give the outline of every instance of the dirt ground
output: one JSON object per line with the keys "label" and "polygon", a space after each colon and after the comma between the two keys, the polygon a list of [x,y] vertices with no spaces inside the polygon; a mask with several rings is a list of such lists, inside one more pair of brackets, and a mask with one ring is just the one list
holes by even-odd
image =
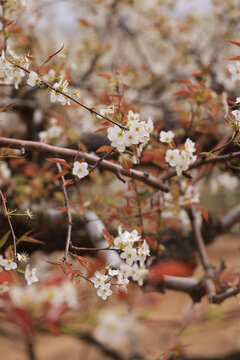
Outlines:
{"label": "dirt ground", "polygon": [[[206,300],[192,307],[190,298],[186,295],[170,291],[165,294],[153,294],[154,302],[148,312],[148,314],[143,323],[139,345],[140,349],[151,358],[158,359],[161,354],[168,349],[175,346],[181,346],[185,354],[189,356],[200,356],[208,358],[215,356],[220,356],[235,351],[240,351],[240,304],[236,298],[227,300],[221,305],[209,305]],[[65,360],[70,356],[72,360],[103,360],[108,358],[103,355],[94,347],[74,339],[68,336],[55,336],[47,334],[37,334],[36,339],[36,354],[37,360],[50,360],[54,359]],[[237,236],[220,236],[208,249],[209,256],[213,264],[219,264],[219,259],[224,259],[228,267],[236,268],[240,268],[239,252],[240,250],[240,242]],[[11,326],[8,330],[11,332],[11,337],[3,337],[0,333],[0,359],[9,360],[23,360],[28,359],[23,342],[18,339],[19,331]],[[193,311],[198,317],[198,321],[188,324],[184,329],[183,324],[183,319],[187,320]],[[201,275],[201,268],[196,269],[196,275]]]}

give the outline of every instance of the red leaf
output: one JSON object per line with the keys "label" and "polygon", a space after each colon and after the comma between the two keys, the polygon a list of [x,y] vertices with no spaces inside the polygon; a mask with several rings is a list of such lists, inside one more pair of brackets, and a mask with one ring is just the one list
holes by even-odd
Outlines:
{"label": "red leaf", "polygon": [[27,55],[25,53],[25,57],[32,62],[35,62],[35,56]]}
{"label": "red leaf", "polygon": [[107,232],[107,231],[103,229],[102,232],[103,236],[107,241],[109,245],[110,246],[111,246],[114,240],[114,237]]}
{"label": "red leaf", "polygon": [[67,162],[66,161],[66,160],[54,158],[47,158],[46,160],[51,162],[60,164],[66,166],[68,166]]}
{"label": "red leaf", "polygon": [[235,56],[237,57],[230,58],[227,60],[233,60],[231,61],[240,60],[240,56]]}
{"label": "red leaf", "polygon": [[226,39],[226,40],[239,47],[240,47],[240,42],[238,42],[228,39]]}
{"label": "red leaf", "polygon": [[58,50],[52,54],[47,57],[47,58],[41,65],[38,69],[38,72],[40,72],[43,66],[48,62],[63,49],[64,45],[62,45],[62,47]]}
{"label": "red leaf", "polygon": [[60,266],[62,266],[60,267],[64,266],[64,262],[62,261],[57,261],[59,262],[55,261],[57,262],[47,260],[42,258],[42,260],[50,264]]}
{"label": "red leaf", "polygon": [[97,76],[102,77],[108,80],[112,79],[110,78],[112,77],[108,74],[102,73],[98,73]]}
{"label": "red leaf", "polygon": [[66,175],[68,172],[68,170],[64,169],[66,170],[63,170],[56,175],[54,176],[52,180],[54,181],[59,178]]}
{"label": "red leaf", "polygon": [[70,252],[71,255],[78,261],[79,261],[79,263],[85,266],[89,265],[88,264],[88,263],[87,259],[81,256],[74,254]]}
{"label": "red leaf", "polygon": [[104,145],[102,146],[95,151],[97,152],[109,152],[114,148],[111,146]]}
{"label": "red leaf", "polygon": [[202,213],[202,215],[204,219],[208,224],[209,222],[209,218],[208,211],[205,209],[207,208],[201,207],[201,209],[200,209]]}

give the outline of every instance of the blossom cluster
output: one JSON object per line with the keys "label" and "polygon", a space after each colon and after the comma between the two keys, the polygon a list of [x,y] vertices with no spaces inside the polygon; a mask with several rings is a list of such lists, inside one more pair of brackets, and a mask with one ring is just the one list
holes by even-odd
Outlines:
{"label": "blossom cluster", "polygon": [[141,328],[140,322],[138,320],[137,313],[133,311],[129,312],[127,308],[120,306],[122,307],[117,307],[105,309],[101,311],[98,317],[98,324],[94,332],[94,337],[99,341],[105,344],[111,344],[112,347],[119,347],[123,345],[128,343],[131,333],[137,334]]}
{"label": "blossom cluster", "polygon": [[[68,89],[69,84],[67,80],[60,79],[59,82],[55,82],[51,87],[50,96],[50,101],[54,103],[59,101],[62,105],[66,105],[66,104],[70,105],[70,99],[65,95],[75,95],[80,98],[80,91],[76,90],[72,92]],[[40,85],[43,79],[39,74],[33,71],[30,71],[28,81],[27,79],[27,84],[31,86],[33,86]]]}
{"label": "blossom cluster", "polygon": [[235,190],[238,186],[238,177],[236,176],[232,176],[227,173],[222,173],[224,174],[216,174],[216,176],[215,177],[210,179],[210,187],[213,194],[215,194],[222,189],[231,190],[231,191]]}
{"label": "blossom cluster", "polygon": [[61,283],[61,286],[55,284],[51,284],[43,286],[38,286],[25,287],[14,285],[10,287],[9,295],[11,301],[13,305],[19,308],[27,308],[31,310],[37,309],[46,308],[46,304],[51,307],[58,307],[66,305],[71,309],[75,310],[78,306],[78,297],[76,288],[72,281],[66,280]]}
{"label": "blossom cluster", "polygon": [[[168,164],[172,167],[175,167],[177,174],[177,175],[181,175],[184,171],[188,170],[190,165],[196,160],[197,156],[192,154],[196,151],[195,148],[195,143],[189,138],[187,138],[184,145],[184,149],[180,151],[179,149],[168,149],[166,153],[165,159]],[[161,131],[160,136],[160,141],[164,142],[171,143],[173,136],[171,131],[168,132],[164,134],[163,135],[163,131]]]}
{"label": "blossom cluster", "polygon": [[[145,262],[147,257],[150,253],[149,247],[146,240],[141,240],[137,230],[133,230],[132,232],[124,231],[123,233],[121,225],[118,229],[118,236],[114,240],[111,246],[111,248],[122,251],[120,257],[121,259],[126,261],[120,264],[119,269],[115,269],[107,268],[103,275],[100,271],[96,271],[94,275],[90,280],[94,285],[94,287],[98,289],[97,294],[100,297],[105,301],[108,296],[112,295],[111,285],[115,279],[116,290],[127,291],[126,286],[129,282],[129,278],[131,277],[133,281],[138,282],[139,286],[143,286],[143,282],[147,275],[148,271],[145,266]],[[141,243],[139,246],[135,246],[136,242]]]}
{"label": "blossom cluster", "polygon": [[10,60],[14,62],[14,64],[7,59],[4,51],[3,49],[0,58],[0,84],[8,85],[13,84],[14,84],[15,88],[18,89],[23,77],[25,76],[25,72],[21,69],[16,66],[17,65],[24,66],[27,70],[29,66],[29,61],[27,57],[25,56],[17,56],[10,51]]}
{"label": "blossom cluster", "polygon": [[[22,262],[27,263],[29,259],[27,255],[24,253],[17,253],[16,257],[11,259],[7,259],[0,255],[0,272],[4,271],[2,270],[8,271],[13,270],[17,270],[18,266],[17,262]],[[38,278],[36,274],[37,270],[38,269],[34,268],[30,269],[30,265],[28,264],[27,264],[24,272],[26,281],[29,286],[33,283],[38,281]],[[0,289],[0,294],[9,290],[8,285],[5,281]]]}
{"label": "blossom cluster", "polygon": [[[132,145],[139,145],[138,150],[139,157],[144,146],[149,140],[150,134],[153,130],[153,123],[151,118],[149,117],[147,122],[140,120],[140,115],[130,110],[127,115],[127,119],[126,130],[119,127],[120,126],[114,125],[113,127],[109,127],[107,131],[108,133],[108,138],[111,142],[111,146],[115,147],[119,152],[124,152],[126,148]],[[115,108],[112,105],[109,111],[107,107],[107,112],[103,113],[106,114],[113,113]]]}
{"label": "blossom cluster", "polygon": [[50,127],[45,131],[41,131],[39,134],[40,141],[42,142],[47,140],[50,139],[50,140],[59,138],[62,133],[62,128],[58,125],[57,124],[57,119],[53,118],[51,118],[50,121]]}

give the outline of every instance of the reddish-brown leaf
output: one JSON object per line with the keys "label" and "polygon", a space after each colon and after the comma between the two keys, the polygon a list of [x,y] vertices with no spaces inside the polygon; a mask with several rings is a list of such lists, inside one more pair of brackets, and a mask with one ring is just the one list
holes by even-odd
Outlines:
{"label": "reddish-brown leaf", "polygon": [[95,151],[97,152],[109,152],[114,148],[111,146],[104,145],[102,146]]}
{"label": "reddish-brown leaf", "polygon": [[110,78],[112,77],[108,74],[104,73],[98,73],[97,76],[102,77],[108,80],[112,79]]}
{"label": "reddish-brown leaf", "polygon": [[240,42],[234,41],[230,39],[226,39],[226,40],[239,47],[240,47]]}
{"label": "reddish-brown leaf", "polygon": [[235,61],[240,60],[240,56],[235,56],[237,57],[230,58],[227,60]]}
{"label": "reddish-brown leaf", "polygon": [[103,229],[102,232],[103,236],[107,241],[109,245],[110,246],[111,246],[114,240],[114,238],[111,234],[107,233],[109,232]]}
{"label": "reddish-brown leaf", "polygon": [[68,170],[64,169],[66,170],[63,170],[53,177],[52,180],[54,181],[59,178],[66,175],[68,172]]}
{"label": "reddish-brown leaf", "polygon": [[207,209],[203,207],[201,207],[201,212],[204,219],[208,224],[209,222],[209,215]]}
{"label": "reddish-brown leaf", "polygon": [[43,66],[47,63],[56,55],[60,52],[61,52],[64,46],[63,44],[62,47],[58,50],[52,54],[47,57],[47,58],[41,65],[38,69],[38,72],[40,72]]}
{"label": "reddish-brown leaf", "polygon": [[74,254],[70,252],[71,255],[81,264],[85,266],[89,265],[88,264],[88,263],[87,259],[81,256]]}

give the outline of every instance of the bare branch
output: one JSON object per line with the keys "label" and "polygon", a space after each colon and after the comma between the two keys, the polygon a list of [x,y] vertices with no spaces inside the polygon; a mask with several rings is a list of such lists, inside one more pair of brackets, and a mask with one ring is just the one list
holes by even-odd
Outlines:
{"label": "bare branch", "polygon": [[122,166],[118,165],[106,160],[98,160],[102,159],[94,155],[87,154],[87,153],[71,149],[52,146],[44,143],[29,141],[0,137],[0,147],[4,147],[16,149],[23,149],[31,151],[36,151],[45,155],[46,156],[53,156],[70,160],[73,160],[77,158],[83,158],[89,165],[95,165],[98,161],[98,167],[109,171],[116,174],[118,176],[124,176],[132,178],[142,182],[152,187],[160,190],[165,192],[169,192],[169,187],[161,182],[162,181],[146,173],[131,169],[128,173]]}

